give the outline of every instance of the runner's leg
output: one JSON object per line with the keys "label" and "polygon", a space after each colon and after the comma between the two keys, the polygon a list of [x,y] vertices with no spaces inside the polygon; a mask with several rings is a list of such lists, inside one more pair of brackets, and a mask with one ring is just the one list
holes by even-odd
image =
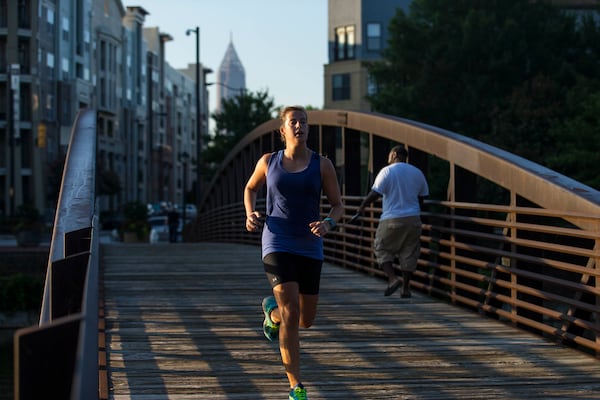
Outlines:
{"label": "runner's leg", "polygon": [[279,336],[280,351],[283,364],[291,387],[300,383],[300,366],[299,335],[300,305],[298,285],[297,282],[287,282],[278,285],[272,289],[278,304],[278,315],[274,315],[275,318],[279,317],[281,321]]}

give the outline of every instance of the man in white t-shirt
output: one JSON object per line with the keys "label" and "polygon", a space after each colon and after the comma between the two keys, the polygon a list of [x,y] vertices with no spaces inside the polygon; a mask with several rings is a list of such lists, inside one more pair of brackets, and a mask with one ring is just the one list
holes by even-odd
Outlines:
{"label": "man in white t-shirt", "polygon": [[[388,165],[377,174],[375,181],[370,192],[358,208],[358,214],[363,214],[365,206],[382,197],[382,212],[376,234],[374,246],[377,261],[388,278],[388,286],[384,293],[385,296],[390,296],[402,285],[401,297],[406,298],[411,297],[410,286],[410,280],[416,268],[420,250],[421,221],[420,216],[424,198],[429,195],[428,185],[424,174],[416,167],[407,163],[408,153],[404,146],[395,146],[390,151],[388,157]],[[396,276],[393,263],[397,257],[402,273],[402,279]]]}

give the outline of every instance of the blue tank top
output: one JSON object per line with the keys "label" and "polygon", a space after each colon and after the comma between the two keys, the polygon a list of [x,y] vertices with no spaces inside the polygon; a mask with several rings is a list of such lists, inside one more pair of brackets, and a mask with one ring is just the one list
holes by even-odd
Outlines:
{"label": "blue tank top", "polygon": [[302,171],[291,173],[285,170],[282,165],[283,149],[272,155],[268,164],[267,177],[266,219],[262,235],[262,257],[273,252],[286,252],[316,259],[323,260],[323,244],[321,239],[310,232],[309,223],[320,219],[321,180],[320,167],[320,156],[314,151],[306,168]]}

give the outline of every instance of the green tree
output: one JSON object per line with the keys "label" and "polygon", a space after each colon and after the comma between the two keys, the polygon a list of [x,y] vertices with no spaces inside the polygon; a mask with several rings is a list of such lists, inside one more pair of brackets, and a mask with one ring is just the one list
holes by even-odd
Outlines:
{"label": "green tree", "polygon": [[558,144],[550,153],[546,159],[547,166],[589,186],[600,190],[600,175],[598,171],[600,163],[600,86],[598,82],[592,83],[584,79],[570,91],[568,96],[567,107],[573,116],[562,121],[551,127],[549,131],[549,137]]}
{"label": "green tree", "polygon": [[382,61],[369,64],[368,68],[377,86],[377,93],[369,98],[374,110],[431,124],[479,139],[546,165],[553,148],[568,137],[565,130],[554,129],[563,121],[572,120],[583,110],[567,106],[568,98],[579,95],[570,89],[579,81],[598,82],[600,78],[598,66],[600,39],[599,23],[591,18],[577,18],[562,11],[548,2],[532,2],[528,0],[493,0],[487,1],[457,0],[450,2],[443,0],[414,0],[408,15],[399,9],[389,26],[390,39]]}
{"label": "green tree", "polygon": [[204,167],[203,176],[206,178],[211,176],[232,148],[247,134],[259,125],[273,118],[275,110],[274,101],[266,90],[255,92],[243,91],[240,95],[230,99],[223,99],[221,111],[211,115],[215,122],[215,128],[212,135],[205,135],[204,141],[207,145],[202,154],[202,159]]}
{"label": "green tree", "polygon": [[122,189],[119,175],[115,171],[106,169],[101,169],[97,172],[98,186],[98,195],[104,195],[113,196],[119,193]]}

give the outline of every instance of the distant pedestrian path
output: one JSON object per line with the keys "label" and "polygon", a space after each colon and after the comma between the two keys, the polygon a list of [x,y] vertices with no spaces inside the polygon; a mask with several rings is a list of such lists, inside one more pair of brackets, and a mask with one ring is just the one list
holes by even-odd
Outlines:
{"label": "distant pedestrian path", "polygon": [[[384,298],[385,282],[381,279],[326,264],[323,273],[319,311],[313,328],[301,331],[303,381],[308,388],[310,400],[328,399],[600,399],[600,360],[471,312],[435,300],[414,291],[412,299],[401,299],[399,294]],[[118,244],[102,244],[102,259],[110,399],[118,400],[195,399],[225,400],[250,399],[281,400],[287,392],[287,382],[280,363],[278,348],[263,337],[260,301],[271,290],[263,273],[259,247],[214,243],[172,244]]]}

